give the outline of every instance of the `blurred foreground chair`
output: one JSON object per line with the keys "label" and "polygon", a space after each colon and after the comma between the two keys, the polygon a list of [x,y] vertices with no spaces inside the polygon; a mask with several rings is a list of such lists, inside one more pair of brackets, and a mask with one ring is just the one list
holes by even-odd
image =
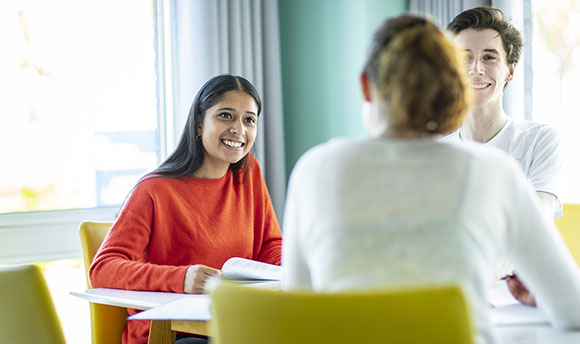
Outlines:
{"label": "blurred foreground chair", "polygon": [[39,268],[33,265],[19,265],[19,266],[0,267],[0,343],[23,344],[41,343],[48,344],[65,344],[65,339],[60,321],[56,312],[50,292],[47,286],[43,275]]}
{"label": "blurred foreground chair", "polygon": [[465,344],[473,343],[473,334],[470,316],[463,291],[458,286],[437,286],[421,288],[405,288],[358,292],[328,293],[317,293],[305,291],[284,292],[254,288],[223,282],[211,293],[212,318],[210,322],[213,344],[281,344],[300,343],[304,344],[325,343],[415,343],[419,344],[430,343]]}
{"label": "blurred foreground chair", "polygon": [[565,203],[563,206],[563,215],[560,219],[556,219],[555,223],[560,233],[579,266],[580,264],[580,204],[573,204]]}
{"label": "blurred foreground chair", "polygon": [[[120,344],[122,339],[122,333],[127,320],[128,314],[126,308],[92,303],[90,303],[91,331],[92,344]],[[100,246],[111,227],[113,223],[103,222],[95,222],[85,221],[80,224],[80,234],[83,256],[84,265],[88,288],[92,288],[88,274],[89,268]]]}

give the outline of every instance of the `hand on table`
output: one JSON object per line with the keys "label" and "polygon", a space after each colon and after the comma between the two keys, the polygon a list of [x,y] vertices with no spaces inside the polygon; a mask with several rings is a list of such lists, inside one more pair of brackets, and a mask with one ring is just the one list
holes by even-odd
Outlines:
{"label": "hand on table", "polygon": [[202,294],[207,280],[211,277],[221,277],[221,270],[215,269],[201,264],[197,264],[189,267],[186,273],[184,284],[184,293],[193,294]]}
{"label": "hand on table", "polygon": [[513,296],[521,303],[525,305],[536,307],[536,302],[535,298],[527,288],[515,274],[513,274],[505,277],[506,282],[508,289]]}

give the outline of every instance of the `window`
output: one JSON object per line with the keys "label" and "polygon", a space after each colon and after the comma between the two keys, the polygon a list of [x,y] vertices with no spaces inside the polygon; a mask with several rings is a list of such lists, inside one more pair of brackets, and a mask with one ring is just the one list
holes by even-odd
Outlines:
{"label": "window", "polygon": [[0,3],[0,76],[0,156],[2,160],[0,172],[0,264],[6,264],[77,257],[81,255],[77,227],[82,220],[113,221],[123,200],[135,183],[143,174],[157,166],[167,150],[166,121],[164,95],[171,92],[165,85],[172,85],[164,77],[164,55],[171,49],[164,45],[164,0],[105,0],[101,1],[79,0],[20,0]]}
{"label": "window", "polygon": [[87,302],[69,295],[71,290],[83,290],[86,286],[85,274],[80,255],[79,222],[83,220],[113,220],[119,205],[140,176],[157,166],[165,151],[164,116],[158,115],[166,90],[158,88],[158,83],[163,80],[163,67],[156,67],[163,55],[164,49],[156,56],[156,48],[164,38],[156,36],[156,28],[164,23],[157,15],[162,8],[162,2],[141,0],[50,0],[2,1],[0,10],[0,131],[0,264],[40,262],[62,323],[68,343],[90,343],[90,322]]}
{"label": "window", "polygon": [[156,92],[154,17],[153,2],[140,0],[106,0],[100,1],[78,0],[23,0],[3,2],[0,6],[0,43],[3,48],[0,57],[0,95],[0,155],[3,161],[0,171],[0,213],[44,210],[89,208],[119,205],[140,176],[157,165],[159,160],[159,143]]}
{"label": "window", "polygon": [[580,127],[580,114],[578,110],[580,106],[580,61],[580,2],[573,0],[550,1],[546,0],[534,0],[532,4],[533,20],[533,116],[534,120],[551,124],[559,131],[564,149],[565,155],[565,162],[562,175],[562,201],[570,203],[580,203],[580,162],[575,151],[580,145],[580,136],[577,132]]}

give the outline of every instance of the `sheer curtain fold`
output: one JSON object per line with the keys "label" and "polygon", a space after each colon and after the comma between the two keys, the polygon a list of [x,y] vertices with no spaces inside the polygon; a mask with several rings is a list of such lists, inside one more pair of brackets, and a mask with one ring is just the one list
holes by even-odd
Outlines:
{"label": "sheer curtain fold", "polygon": [[433,19],[436,24],[444,28],[456,15],[465,10],[480,6],[491,6],[500,9],[511,19],[511,23],[517,27],[523,35],[524,41],[524,45],[523,54],[519,62],[515,72],[516,77],[509,84],[505,91],[503,101],[504,109],[508,115],[514,118],[532,120],[532,57],[531,51],[532,41],[531,6],[531,0],[410,0],[409,4],[411,12],[427,16]]}
{"label": "sheer curtain fold", "polygon": [[277,1],[269,0],[169,0],[172,8],[173,53],[174,97],[176,132],[181,130],[196,92],[206,80],[218,74],[228,73],[243,76],[253,83],[262,97],[263,105],[255,148],[255,152],[262,169],[279,220],[282,221],[286,184],[280,59],[278,13]]}
{"label": "sheer curtain fold", "polygon": [[414,13],[424,15],[430,18],[440,27],[446,27],[446,26],[456,14],[460,13],[464,8],[464,1],[460,0],[435,1],[425,0],[411,0],[409,4],[411,13]]}

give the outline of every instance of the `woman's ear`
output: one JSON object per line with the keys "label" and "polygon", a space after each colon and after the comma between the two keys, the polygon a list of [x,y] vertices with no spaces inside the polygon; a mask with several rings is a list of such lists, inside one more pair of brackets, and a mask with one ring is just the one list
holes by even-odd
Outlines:
{"label": "woman's ear", "polygon": [[201,124],[199,124],[196,131],[196,137],[200,138],[202,135],[202,128]]}
{"label": "woman's ear", "polygon": [[371,90],[370,81],[367,75],[363,72],[360,76],[360,80],[362,92],[363,97],[366,102],[370,102],[371,100]]}

